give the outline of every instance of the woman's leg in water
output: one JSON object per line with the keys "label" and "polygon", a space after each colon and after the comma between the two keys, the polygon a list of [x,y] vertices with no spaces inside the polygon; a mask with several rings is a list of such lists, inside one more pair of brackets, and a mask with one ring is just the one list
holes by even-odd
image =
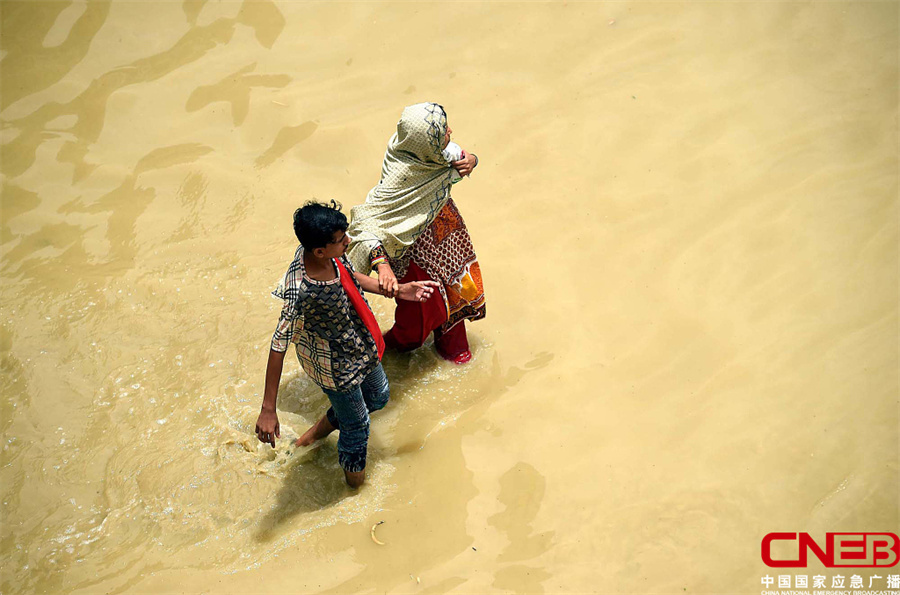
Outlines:
{"label": "woman's leg in water", "polygon": [[[471,358],[464,321],[460,321],[448,331],[443,332],[439,329],[447,319],[447,310],[442,296],[436,293],[424,303],[398,300],[395,312],[395,322],[392,328],[383,335],[387,348],[403,352],[414,350],[422,345],[430,333],[434,332],[436,349],[443,358],[458,364],[467,363]],[[413,281],[432,280],[424,270],[414,263],[410,263],[408,271],[400,282],[405,283]]]}
{"label": "woman's leg in water", "polygon": [[[402,300],[397,300],[397,307],[395,311],[395,322],[392,328],[384,334],[385,343],[387,348],[402,351],[410,351],[421,346],[433,330],[440,327],[447,318],[446,306],[439,292],[435,292],[426,302],[414,302]],[[431,280],[425,271],[414,263],[410,263],[408,271],[400,282],[405,283],[416,281]]]}
{"label": "woman's leg in water", "polygon": [[458,364],[467,363],[472,357],[469,347],[465,327],[465,321],[461,320],[448,331],[444,332],[439,328],[434,331],[436,349],[443,358]]}

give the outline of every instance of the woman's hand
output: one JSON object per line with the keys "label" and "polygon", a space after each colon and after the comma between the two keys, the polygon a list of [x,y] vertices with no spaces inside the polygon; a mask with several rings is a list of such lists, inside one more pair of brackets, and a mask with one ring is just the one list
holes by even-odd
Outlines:
{"label": "woman's hand", "polygon": [[399,284],[389,264],[385,262],[380,264],[377,266],[378,276],[379,292],[384,296],[390,298],[396,297],[399,289]]}
{"label": "woman's hand", "polygon": [[439,283],[432,281],[418,281],[400,284],[398,294],[399,299],[410,301],[423,302],[430,298],[439,286]]}
{"label": "woman's hand", "polygon": [[255,430],[258,438],[261,442],[268,443],[275,449],[275,437],[280,438],[280,426],[276,410],[263,408],[258,418]]}
{"label": "woman's hand", "polygon": [[458,171],[461,176],[467,176],[471,174],[477,164],[477,157],[473,154],[464,152],[463,151],[463,156],[460,160],[452,162],[452,167]]}

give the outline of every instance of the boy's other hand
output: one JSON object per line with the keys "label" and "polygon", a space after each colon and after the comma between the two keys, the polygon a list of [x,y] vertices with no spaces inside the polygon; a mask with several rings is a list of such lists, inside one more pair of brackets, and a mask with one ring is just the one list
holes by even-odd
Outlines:
{"label": "boy's other hand", "polygon": [[384,296],[390,298],[396,297],[399,289],[399,284],[389,264],[387,263],[378,264],[378,274],[379,292]]}
{"label": "boy's other hand", "polygon": [[255,431],[259,440],[264,443],[268,443],[275,449],[275,437],[280,438],[280,426],[276,411],[272,410],[263,409],[260,414],[257,421]]}
{"label": "boy's other hand", "polygon": [[432,296],[439,286],[438,282],[432,281],[418,281],[408,283],[400,284],[398,294],[398,298],[408,301],[424,302]]}

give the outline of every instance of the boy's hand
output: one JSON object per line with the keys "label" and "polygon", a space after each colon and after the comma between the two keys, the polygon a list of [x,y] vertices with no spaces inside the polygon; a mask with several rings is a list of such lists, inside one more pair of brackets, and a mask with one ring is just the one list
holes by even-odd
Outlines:
{"label": "boy's hand", "polygon": [[451,163],[452,167],[458,171],[461,176],[467,176],[471,174],[477,163],[477,157],[473,154],[464,152],[463,157],[459,160]]}
{"label": "boy's hand", "polygon": [[273,408],[272,410],[262,409],[257,421],[255,431],[259,440],[264,443],[268,443],[275,449],[275,437],[280,438],[280,426],[276,411]]}
{"label": "boy's hand", "polygon": [[423,302],[430,298],[439,286],[439,283],[432,281],[417,281],[399,285],[398,298],[409,301]]}
{"label": "boy's hand", "polygon": [[399,289],[399,284],[389,264],[385,262],[378,265],[377,267],[378,275],[379,291],[383,296],[391,298],[396,297]]}

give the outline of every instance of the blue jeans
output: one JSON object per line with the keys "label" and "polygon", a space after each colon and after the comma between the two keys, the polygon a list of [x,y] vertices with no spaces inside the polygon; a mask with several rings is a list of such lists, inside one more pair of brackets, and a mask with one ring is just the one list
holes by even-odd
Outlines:
{"label": "blue jeans", "polygon": [[359,472],[366,468],[367,445],[369,434],[369,413],[383,408],[389,400],[389,385],[381,363],[378,363],[359,386],[347,392],[323,389],[332,405],[326,413],[328,421],[339,431],[338,448],[339,462],[342,468],[349,472]]}

